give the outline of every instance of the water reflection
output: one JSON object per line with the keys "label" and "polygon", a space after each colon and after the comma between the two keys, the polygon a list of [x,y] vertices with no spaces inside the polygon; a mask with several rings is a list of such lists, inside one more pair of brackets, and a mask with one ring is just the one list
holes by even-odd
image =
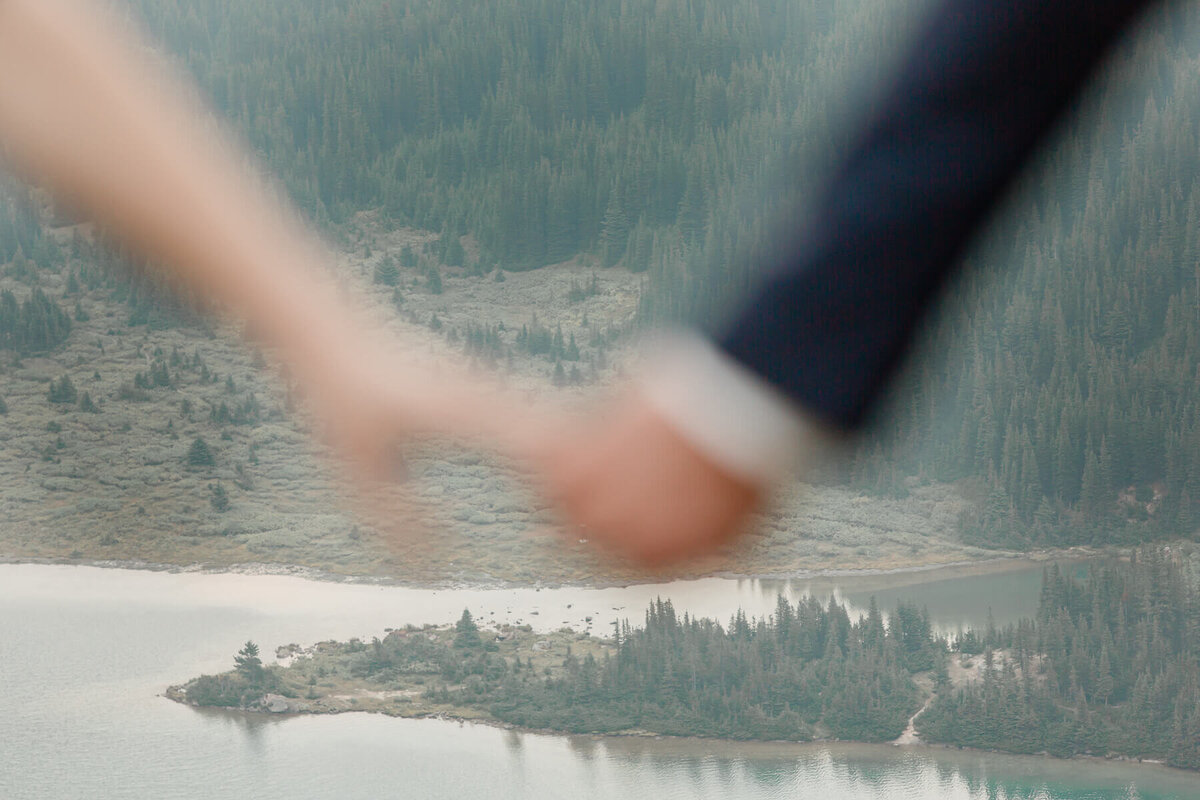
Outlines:
{"label": "water reflection", "polygon": [[1070,761],[936,748],[849,744],[736,743],[701,740],[627,737],[603,740],[603,755],[620,772],[641,770],[658,774],[686,775],[690,784],[711,789],[716,785],[734,785],[744,794],[748,785],[755,787],[754,793],[735,797],[828,797],[870,800],[897,798],[952,800],[1126,800],[1133,797],[1142,800],[1193,800],[1200,795],[1200,777],[1170,769],[1141,767],[1145,775],[1132,782],[1124,772],[1132,765],[1088,760]]}
{"label": "water reflection", "polygon": [[567,739],[567,744],[572,753],[584,761],[594,761],[597,755],[598,745],[596,738],[589,736],[569,736]]}
{"label": "water reflection", "polygon": [[[826,604],[831,598],[845,606],[852,617],[865,615],[872,596],[885,615],[900,602],[911,602],[928,609],[935,630],[944,634],[956,634],[968,627],[984,627],[990,614],[995,624],[1001,627],[1036,614],[1042,578],[1042,567],[1034,565],[1018,569],[1003,569],[998,565],[991,569],[968,568],[955,575],[939,577],[938,573],[918,572],[861,576],[835,576],[818,578],[750,581],[758,584],[750,596],[782,596],[793,602],[811,595]],[[1068,561],[1058,563],[1064,571],[1078,578],[1086,578],[1090,566],[1099,561]]]}
{"label": "water reflection", "polygon": [[[50,797],[102,797],[106,800],[217,799],[266,800],[285,796],[327,800],[385,797],[620,800],[829,798],[859,800],[1193,800],[1200,796],[1200,778],[1193,774],[1132,764],[1058,761],[946,750],[834,744],[747,743],[643,737],[560,737],[434,720],[406,720],[361,714],[287,718],[195,711],[156,696],[167,683],[228,667],[233,652],[251,637],[269,654],[277,644],[373,632],[443,610],[453,619],[461,610],[461,595],[426,606],[430,591],[311,583],[294,579],[165,574],[36,567],[0,567],[0,799],[41,800]],[[682,607],[711,607],[724,619],[745,598],[772,607],[779,592],[802,593],[817,582],[713,581],[684,585]],[[596,611],[597,590],[569,589],[512,596],[511,590],[467,591],[473,602],[509,599],[514,614],[528,609],[521,601],[582,613]],[[611,607],[639,602],[647,587],[602,590]],[[844,600],[881,587],[834,586]],[[960,579],[961,592],[978,591],[978,576]]]}

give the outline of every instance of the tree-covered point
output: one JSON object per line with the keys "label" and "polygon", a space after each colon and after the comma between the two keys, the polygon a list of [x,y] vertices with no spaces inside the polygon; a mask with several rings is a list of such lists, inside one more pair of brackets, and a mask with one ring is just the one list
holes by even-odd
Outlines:
{"label": "tree-covered point", "polygon": [[[917,729],[924,740],[1023,753],[1046,752],[1063,757],[1081,753],[1159,759],[1178,767],[1200,769],[1200,588],[1194,568],[1190,575],[1176,554],[1167,549],[1148,548],[1135,552],[1131,563],[1090,572],[1085,582],[1072,579],[1055,567],[1046,570],[1037,619],[985,634],[983,680],[957,689],[943,683],[930,707],[917,719]],[[992,648],[1004,648],[1001,657]]]}
{"label": "tree-covered point", "polygon": [[279,681],[277,673],[264,667],[260,658],[258,646],[252,641],[247,641],[234,657],[234,671],[215,676],[204,675],[190,682],[184,695],[188,702],[200,706],[234,707],[239,708],[249,707],[277,688]]}
{"label": "tree-covered point", "polygon": [[[864,619],[852,623],[843,605],[806,600],[794,606],[781,599],[772,619],[752,621],[740,612],[725,627],[712,620],[678,616],[668,600],[651,604],[642,627],[618,626],[611,640],[586,639],[590,646],[582,655],[568,644],[564,653],[549,661],[543,654],[552,638],[513,628],[502,634],[481,630],[467,610],[452,629],[399,630],[368,644],[356,640],[343,645],[324,644],[286,670],[276,670],[273,691],[318,700],[322,684],[338,695],[354,691],[338,683],[323,683],[339,674],[374,693],[420,694],[425,714],[472,712],[517,725],[578,733],[641,730],[665,734],[753,739],[807,740],[819,736],[870,741],[894,740],[923,701],[911,674],[943,659],[946,644],[931,634],[927,615],[915,608],[901,605],[887,627],[875,605]],[[184,688],[188,701],[204,705],[206,697],[233,698],[245,683],[237,674],[198,679]],[[241,705],[252,705],[258,698],[246,697]]]}
{"label": "tree-covered point", "polygon": [[751,621],[740,611],[725,628],[713,620],[677,616],[669,601],[657,601],[648,609],[643,627],[620,626],[614,633],[614,653],[602,659],[568,657],[558,675],[544,676],[519,667],[461,692],[482,691],[489,696],[491,714],[502,720],[524,726],[584,733],[636,729],[683,736],[715,736],[724,738],[806,740],[818,736],[863,741],[883,741],[896,738],[922,703],[909,666],[931,664],[944,653],[944,643],[932,637],[928,618],[916,609],[902,606],[887,629],[874,603],[868,616],[852,623],[844,607],[832,601],[826,608],[811,597],[792,606],[782,597],[771,619]]}
{"label": "tree-covered point", "polygon": [[[993,624],[958,636],[952,646],[932,632],[927,613],[903,602],[885,619],[873,600],[859,620],[851,620],[844,605],[806,598],[793,605],[782,597],[770,618],[752,621],[739,611],[727,624],[677,614],[669,600],[651,603],[641,626],[615,625],[613,637],[601,640],[566,630],[544,635],[525,627],[482,628],[466,610],[454,626],[399,629],[371,642],[319,643],[261,680],[295,701],[294,711],[347,711],[375,701],[368,709],[407,716],[484,717],[520,726],[576,733],[646,732],[741,739],[806,740],[819,737],[866,741],[894,740],[912,717],[923,741],[1024,753],[1081,754],[1159,759],[1181,768],[1200,769],[1200,562],[1194,554],[1148,547],[1123,560],[1090,569],[1085,580],[1070,578],[1056,566],[1045,571],[1038,615],[998,630]],[[222,687],[219,698],[231,699],[248,679],[240,660],[236,672],[191,683],[183,691],[192,702]],[[242,705],[254,705],[261,698],[245,696]],[[353,699],[330,706],[330,698]]]}

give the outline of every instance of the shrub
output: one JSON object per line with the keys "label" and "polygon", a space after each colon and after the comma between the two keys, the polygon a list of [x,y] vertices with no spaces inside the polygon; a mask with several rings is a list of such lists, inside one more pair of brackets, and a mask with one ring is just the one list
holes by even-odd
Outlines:
{"label": "shrub", "polygon": [[390,256],[386,256],[379,261],[374,270],[374,283],[389,286],[396,286],[399,280],[399,270],[394,259]]}
{"label": "shrub", "polygon": [[227,493],[220,484],[209,484],[210,498],[210,503],[213,509],[219,513],[223,513],[229,509],[230,503]]}
{"label": "shrub", "polygon": [[198,436],[191,445],[187,453],[186,462],[190,467],[215,466],[215,460],[211,450],[205,441]]}
{"label": "shrub", "polygon": [[77,398],[77,391],[70,379],[67,375],[63,375],[58,381],[51,381],[48,393],[48,398],[51,403],[60,404],[72,404],[76,402]]}

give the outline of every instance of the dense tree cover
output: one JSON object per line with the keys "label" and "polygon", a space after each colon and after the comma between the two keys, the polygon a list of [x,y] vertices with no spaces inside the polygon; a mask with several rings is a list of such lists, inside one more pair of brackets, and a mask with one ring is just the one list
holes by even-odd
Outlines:
{"label": "dense tree cover", "polygon": [[41,289],[33,290],[28,298],[21,303],[12,291],[6,290],[0,291],[0,350],[9,349],[24,353],[50,350],[62,343],[71,331],[71,320],[65,311]]}
{"label": "dense tree cover", "polygon": [[518,672],[499,685],[490,711],[501,719],[523,725],[583,732],[636,728],[671,734],[767,739],[809,739],[816,733],[843,739],[878,741],[896,738],[921,703],[907,663],[914,654],[937,653],[940,645],[931,637],[928,619],[912,608],[898,611],[913,623],[906,639],[898,627],[889,633],[878,610],[854,624],[843,607],[833,602],[826,608],[811,598],[793,607],[782,597],[772,619],[752,621],[739,612],[725,628],[712,620],[677,617],[669,601],[657,601],[647,612],[644,626],[632,630],[626,623],[617,633],[615,655],[602,661],[569,658],[561,675],[551,679]]}
{"label": "dense tree cover", "polygon": [[0,272],[21,279],[31,279],[35,267],[47,268],[61,265],[63,258],[62,251],[48,231],[37,211],[38,207],[32,191],[19,185],[0,174],[0,265],[7,264],[7,269]]}
{"label": "dense tree cover", "polygon": [[918,731],[924,740],[1026,753],[1045,751],[1061,756],[1083,753],[1164,759],[1174,766],[1200,770],[1200,589],[1165,549],[1142,549],[1129,565],[1091,571],[1086,581],[1076,581],[1052,567],[1044,578],[1038,617],[983,637],[985,666],[982,680],[956,690],[943,682],[933,702],[917,720]]}
{"label": "dense tree cover", "polygon": [[289,0],[250,3],[129,0],[153,33],[184,58],[219,110],[234,121],[307,212],[336,221],[364,208],[380,207],[400,221],[451,234],[441,256],[448,265],[463,257],[456,236],[469,231],[509,270],[557,262],[586,250],[639,269],[667,261],[669,250],[701,244],[718,197],[752,184],[767,185],[791,132],[826,130],[828,94],[807,91],[848,64],[877,61],[880,41],[898,36],[877,3],[827,2],[800,5],[782,0],[673,0],[663,3],[497,0],[467,3]]}
{"label": "dense tree cover", "polygon": [[[648,607],[642,626],[614,625],[613,636],[579,656],[567,645],[565,659],[532,661],[544,640],[523,628],[528,638],[504,643],[518,633],[482,630],[467,610],[451,629],[399,629],[370,642],[321,643],[315,662],[298,661],[293,672],[254,668],[257,652],[241,651],[232,674],[202,677],[185,686],[187,698],[200,704],[252,705],[268,690],[294,697],[307,681],[310,699],[319,699],[318,682],[328,676],[347,675],[371,691],[422,688],[430,710],[489,715],[519,726],[583,733],[641,730],[665,734],[750,739],[808,740],[817,736],[877,742],[895,739],[928,696],[915,725],[923,741],[1025,753],[1116,755],[1160,759],[1179,767],[1200,770],[1200,564],[1166,548],[1144,547],[1126,561],[1091,566],[1084,578],[1074,578],[1053,565],[1045,571],[1037,616],[1000,629],[993,624],[958,636],[949,655],[946,641],[932,633],[928,613],[902,602],[885,621],[874,600],[856,622],[839,603],[806,598],[793,605],[781,597],[771,617],[752,621],[739,611],[727,624],[677,614],[669,601],[657,600]],[[951,676],[949,656],[980,665],[975,677]],[[929,697],[912,678],[918,673],[933,679],[934,693]],[[335,693],[348,690],[336,681],[323,684]],[[247,686],[259,687],[259,696],[247,695]]]}
{"label": "dense tree cover", "polygon": [[496,718],[519,725],[575,732],[607,732],[637,728],[667,734],[715,736],[743,739],[810,739],[815,733],[845,739],[878,741],[896,738],[921,703],[911,671],[928,668],[944,654],[944,642],[933,637],[926,614],[912,607],[900,606],[887,628],[877,608],[858,622],[851,622],[844,607],[832,601],[826,608],[811,598],[793,606],[782,598],[772,619],[752,621],[740,612],[724,627],[713,620],[677,616],[669,600],[652,603],[640,628],[626,623],[615,630],[613,653],[602,659],[569,655],[560,668],[541,675],[519,657],[510,660],[496,654],[496,645],[483,639],[467,611],[456,625],[452,647],[436,644],[422,635],[389,636],[361,649],[352,674],[387,682],[403,671],[437,670],[446,683],[428,688],[430,697],[459,705],[486,708]]}

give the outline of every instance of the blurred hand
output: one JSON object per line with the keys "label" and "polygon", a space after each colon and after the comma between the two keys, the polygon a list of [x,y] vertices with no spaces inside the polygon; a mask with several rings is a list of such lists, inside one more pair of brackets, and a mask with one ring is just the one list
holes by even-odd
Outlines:
{"label": "blurred hand", "polygon": [[[485,444],[492,420],[502,421],[508,416],[495,388],[460,371],[455,364],[436,367],[415,362],[398,340],[385,345],[381,333],[364,331],[341,340],[333,336],[333,344],[315,356],[297,359],[305,364],[300,375],[302,388],[309,401],[320,433],[350,469],[351,475],[365,487],[394,481],[401,466],[400,447],[407,441],[422,435],[448,435]],[[420,348],[409,344],[410,353]]]}
{"label": "blurred hand", "polygon": [[619,401],[615,415],[599,424],[593,419],[576,421],[546,444],[536,459],[549,495],[560,505],[578,535],[648,564],[656,565],[706,553],[731,539],[746,528],[750,514],[762,504],[764,490],[726,472],[694,448],[636,394]]}
{"label": "blurred hand", "polygon": [[503,443],[494,429],[515,419],[514,403],[494,385],[447,365],[436,367],[413,362],[413,350],[421,350],[393,339],[388,346],[381,346],[379,334],[364,333],[352,337],[353,344],[332,345],[321,356],[299,355],[290,363],[304,365],[296,374],[318,436],[329,445],[339,468],[330,474],[339,493],[358,521],[368,525],[391,558],[416,559],[416,563],[434,563],[447,558],[445,548],[458,542],[438,526],[436,505],[423,496],[423,483],[406,481],[406,458],[420,452],[427,456],[431,451],[423,450],[427,436],[452,436],[456,446],[476,446],[500,450]]}
{"label": "blurred hand", "polygon": [[293,362],[306,365],[301,377],[322,434],[350,469],[352,494],[359,497],[376,527],[401,506],[382,502],[395,486],[402,443],[425,434],[451,435],[461,444],[482,446],[530,462],[547,496],[564,511],[567,533],[652,566],[708,553],[742,532],[765,496],[762,488],[725,470],[695,448],[637,393],[629,392],[606,416],[569,417],[553,404],[532,405],[494,385],[443,364],[438,368],[418,364],[402,354],[420,349],[393,341],[390,345],[359,331],[314,337],[315,346]]}

